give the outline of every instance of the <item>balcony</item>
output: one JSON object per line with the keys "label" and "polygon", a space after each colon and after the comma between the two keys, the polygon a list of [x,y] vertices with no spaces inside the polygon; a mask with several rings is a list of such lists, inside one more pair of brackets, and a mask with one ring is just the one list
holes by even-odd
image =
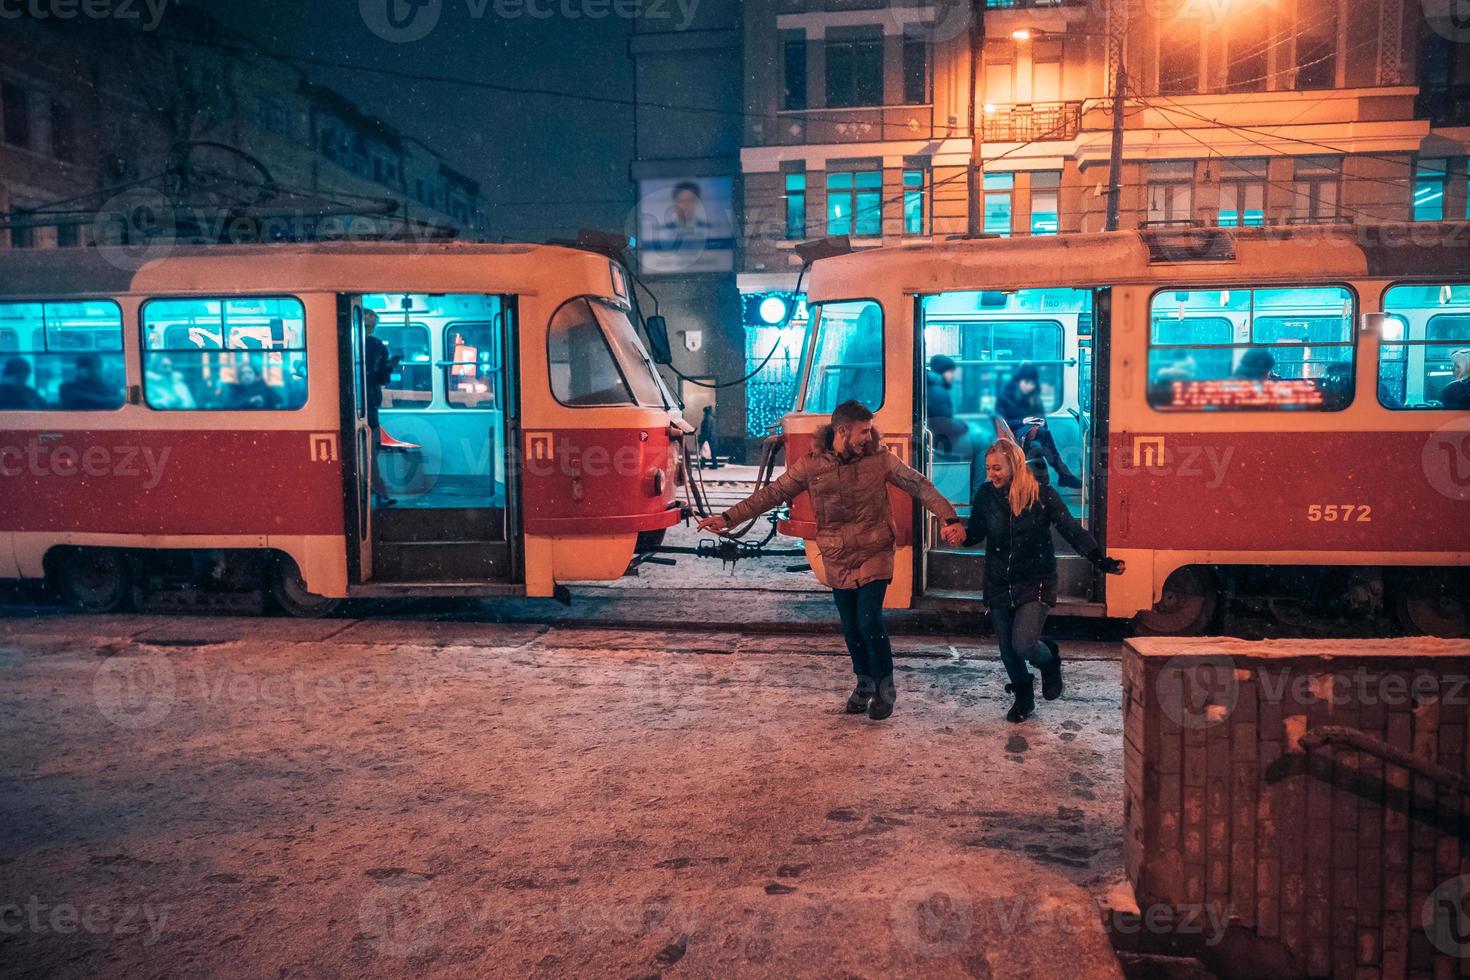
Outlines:
{"label": "balcony", "polygon": [[988,143],[1001,142],[1064,141],[1076,138],[1081,128],[1082,102],[1062,103],[1044,103],[995,107],[993,111],[986,111],[981,118],[982,140]]}
{"label": "balcony", "polygon": [[936,129],[932,104],[851,108],[818,108],[796,111],[783,111],[772,117],[753,121],[753,143],[763,146],[873,142],[907,140],[929,140],[958,134]]}

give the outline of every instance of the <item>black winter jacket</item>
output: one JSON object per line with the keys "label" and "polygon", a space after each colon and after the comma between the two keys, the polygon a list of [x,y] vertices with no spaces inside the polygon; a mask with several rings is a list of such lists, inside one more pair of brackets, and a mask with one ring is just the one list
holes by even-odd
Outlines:
{"label": "black winter jacket", "polygon": [[1105,558],[1095,539],[1073,518],[1056,490],[1048,484],[1041,486],[1038,500],[1019,515],[1012,514],[1007,492],[986,481],[977,490],[972,502],[965,543],[968,547],[987,541],[984,592],[986,601],[993,606],[1015,608],[1027,602],[1040,601],[1052,606],[1056,605],[1057,567],[1051,531],[1054,526],[1079,554],[1100,568]]}

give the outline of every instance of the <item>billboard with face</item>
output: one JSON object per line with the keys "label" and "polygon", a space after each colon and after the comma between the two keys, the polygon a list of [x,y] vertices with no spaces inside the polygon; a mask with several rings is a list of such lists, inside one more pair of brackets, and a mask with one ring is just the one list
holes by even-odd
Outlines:
{"label": "billboard with face", "polygon": [[640,269],[645,275],[730,272],[734,269],[733,181],[731,177],[640,180],[639,209],[639,245]]}

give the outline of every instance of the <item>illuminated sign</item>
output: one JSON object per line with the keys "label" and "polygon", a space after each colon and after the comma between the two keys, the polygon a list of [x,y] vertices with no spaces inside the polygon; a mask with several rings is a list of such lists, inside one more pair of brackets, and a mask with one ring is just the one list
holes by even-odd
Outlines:
{"label": "illuminated sign", "polygon": [[1315,381],[1298,379],[1266,381],[1262,382],[1226,379],[1202,381],[1175,381],[1170,384],[1171,400],[1158,407],[1184,409],[1243,409],[1310,408],[1320,407],[1323,402],[1322,390]]}

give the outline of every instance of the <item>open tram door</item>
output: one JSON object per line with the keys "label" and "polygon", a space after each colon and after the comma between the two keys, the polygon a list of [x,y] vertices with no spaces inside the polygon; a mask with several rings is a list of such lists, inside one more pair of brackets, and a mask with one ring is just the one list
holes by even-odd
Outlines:
{"label": "open tram door", "polygon": [[[1103,544],[1104,460],[1106,449],[1107,336],[1111,304],[1110,289],[1051,288],[968,290],[915,297],[916,368],[914,382],[915,435],[923,470],[965,519],[974,493],[985,478],[985,450],[1007,427],[1003,416],[1014,415],[1018,394],[1032,407],[1018,417],[1045,419],[1033,434],[1034,439],[1049,439],[1056,451],[1045,472],[1073,515]],[[950,547],[941,542],[926,519],[925,539],[917,560],[916,578],[921,597],[934,604],[967,607],[979,601],[983,590],[985,547]],[[1058,559],[1058,615],[1104,615],[1103,578],[1058,535],[1053,542]]]}
{"label": "open tram door", "polygon": [[[519,430],[514,296],[387,292],[343,296],[339,302],[343,320],[343,391],[351,391],[351,404],[344,407],[344,439],[352,448],[344,457],[349,487],[349,580],[353,596],[425,595],[488,596],[523,593],[518,474],[508,460]],[[385,384],[373,385],[368,334],[383,344],[390,362]]]}

